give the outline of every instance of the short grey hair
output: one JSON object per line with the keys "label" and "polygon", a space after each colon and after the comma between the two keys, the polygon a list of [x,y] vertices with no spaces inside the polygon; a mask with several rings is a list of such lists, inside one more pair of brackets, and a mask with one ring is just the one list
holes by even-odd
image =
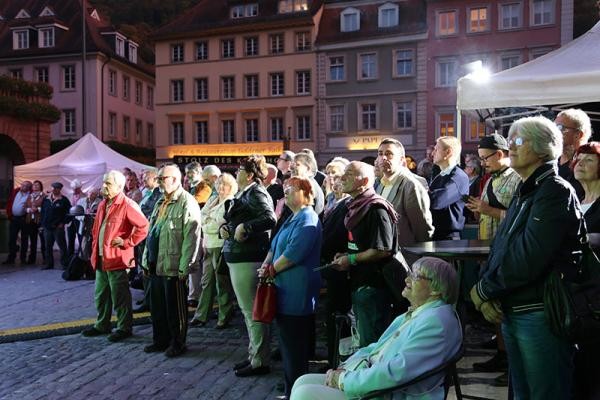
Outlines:
{"label": "short grey hair", "polygon": [[123,189],[125,185],[126,181],[126,177],[125,176],[121,171],[115,170],[109,170],[104,176],[103,180],[108,180],[106,179],[111,178],[114,183],[121,189]]}
{"label": "short grey hair", "polygon": [[203,177],[217,176],[217,177],[221,175],[221,170],[215,165],[208,165],[206,166],[205,166],[202,172]]}
{"label": "short grey hair", "polygon": [[339,166],[343,173],[343,170],[347,167],[350,162],[348,159],[341,157],[334,157],[326,166],[325,171],[330,166]]}
{"label": "short grey hair", "polygon": [[312,157],[310,153],[301,152],[296,154],[293,161],[295,162],[299,162],[307,166],[307,167],[309,171],[309,175],[312,177],[316,174],[317,168],[317,166],[316,161],[313,155]]}
{"label": "short grey hair", "polygon": [[448,304],[453,304],[457,302],[459,289],[456,269],[451,264],[444,260],[434,257],[423,257],[414,262],[412,266],[413,273],[419,273],[430,280],[430,284],[431,290],[439,293],[441,300]]}
{"label": "short grey hair", "polygon": [[574,126],[584,134],[582,138],[583,142],[588,142],[591,136],[592,132],[591,122],[589,117],[583,110],[571,108],[560,112],[556,117],[564,117],[568,119],[577,126]]}
{"label": "short grey hair", "polygon": [[529,140],[532,147],[532,151],[546,161],[556,160],[561,155],[563,147],[563,139],[562,134],[556,125],[550,120],[542,116],[535,116],[522,118],[514,122],[510,127],[508,135],[509,139],[518,134],[523,138]]}
{"label": "short grey hair", "polygon": [[198,173],[202,173],[202,168],[201,164],[195,161],[192,161],[185,166],[185,172],[194,171]]}

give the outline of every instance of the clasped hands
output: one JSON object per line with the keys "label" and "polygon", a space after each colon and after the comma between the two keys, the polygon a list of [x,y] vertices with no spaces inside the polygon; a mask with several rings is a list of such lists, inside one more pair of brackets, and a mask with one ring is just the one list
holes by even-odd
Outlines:
{"label": "clasped hands", "polygon": [[332,262],[333,265],[332,268],[338,271],[348,271],[351,265],[347,254],[345,253],[337,253],[334,258]]}
{"label": "clasped hands", "polygon": [[276,271],[273,264],[269,263],[265,264],[263,264],[257,271],[259,278],[274,278],[276,274]]}
{"label": "clasped hands", "polygon": [[339,378],[341,374],[346,371],[343,369],[329,369],[326,373],[325,381],[325,385],[336,389],[340,389],[339,386]]}
{"label": "clasped hands", "polygon": [[485,301],[481,298],[477,292],[475,285],[470,292],[471,301],[472,300],[476,309],[481,312],[486,320],[494,324],[501,324],[503,317],[503,313],[500,304],[499,300]]}

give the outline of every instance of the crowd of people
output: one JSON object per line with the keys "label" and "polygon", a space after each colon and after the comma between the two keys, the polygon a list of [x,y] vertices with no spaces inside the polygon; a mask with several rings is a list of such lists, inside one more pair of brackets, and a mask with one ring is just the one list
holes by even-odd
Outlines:
{"label": "crowd of people", "polygon": [[[320,172],[312,150],[284,151],[274,165],[267,164],[264,155],[244,157],[234,176],[212,165],[187,164],[184,173],[173,163],[143,173],[141,186],[135,173],[129,170],[107,172],[101,189],[84,194],[78,181],[73,181],[71,200],[62,194],[62,183],[54,183],[46,196],[39,181],[22,183],[11,203],[10,253],[7,262],[14,262],[17,254],[16,238],[21,231],[20,257],[23,263],[34,261],[39,227],[43,228],[46,268],[53,268],[53,243],[58,243],[62,265],[72,253],[78,234],[77,221],[68,214],[73,203],[95,214],[91,260],[96,276],[95,300],[98,312],[96,324],[82,333],[86,336],[108,335],[109,341],[120,341],[132,335],[132,309],[127,270],[135,268],[143,270],[144,306],[150,310],[153,329],[152,343],[144,348],[144,352],[163,352],[169,358],[185,353],[187,328],[207,326],[215,297],[218,307],[217,329],[227,328],[234,313],[234,298],[241,310],[249,341],[247,357],[233,366],[236,377],[264,375],[271,371],[271,326],[251,318],[258,277],[273,276],[277,292],[276,324],[285,381],[285,395],[294,399],[333,399],[351,397],[406,382],[453,357],[462,344],[462,327],[452,308],[460,294],[457,275],[451,264],[436,258],[417,258],[402,252],[402,248],[418,242],[460,239],[467,221],[479,223],[479,239],[492,240],[489,260],[481,265],[479,277],[466,288],[473,305],[497,330],[498,355],[473,367],[484,372],[510,366],[510,380],[516,399],[591,398],[599,389],[593,373],[598,347],[578,347],[552,332],[544,317],[544,281],[551,271],[577,264],[582,226],[587,225],[587,232],[600,232],[600,142],[589,142],[591,122],[582,110],[562,110],[554,122],[544,117],[525,117],[513,123],[506,138],[497,133],[480,138],[476,154],[462,155],[461,142],[453,137],[440,137],[412,172],[402,142],[392,138],[381,140],[374,165],[335,156]],[[325,300],[329,371],[322,375],[308,375],[308,359],[314,351],[316,309],[322,285],[327,287]],[[353,313],[361,349],[336,367],[335,315]],[[432,398],[441,398],[443,372],[408,388],[401,399],[426,394]],[[401,265],[405,280],[392,281],[386,269]],[[117,328],[111,332],[111,309],[116,311]],[[196,308],[188,324],[188,306]]]}

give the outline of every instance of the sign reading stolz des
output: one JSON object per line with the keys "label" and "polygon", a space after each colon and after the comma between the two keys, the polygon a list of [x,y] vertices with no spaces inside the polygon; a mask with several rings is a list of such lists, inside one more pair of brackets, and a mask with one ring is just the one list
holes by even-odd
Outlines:
{"label": "sign reading stolz des", "polygon": [[[200,163],[203,167],[207,165],[215,165],[224,171],[235,171],[239,167],[240,163],[246,156],[237,156],[215,155],[200,155],[196,156],[192,155],[175,155],[173,158],[173,162],[180,166],[180,168],[184,168],[189,163],[194,161]],[[266,162],[275,165],[279,156],[277,155],[269,155],[265,156]]]}

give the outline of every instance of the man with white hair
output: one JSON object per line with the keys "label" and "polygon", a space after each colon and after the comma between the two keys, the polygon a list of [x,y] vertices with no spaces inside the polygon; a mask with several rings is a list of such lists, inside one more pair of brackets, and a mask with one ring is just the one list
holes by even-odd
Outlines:
{"label": "man with white hair", "polygon": [[114,306],[117,318],[117,329],[107,337],[110,342],[120,341],[132,335],[132,305],[127,270],[134,262],[134,247],[145,238],[148,232],[148,222],[136,202],[126,197],[123,191],[126,179],[122,173],[113,169],[104,175],[101,191],[104,199],[98,206],[97,213],[92,230],[93,244],[91,262],[92,266],[96,272],[95,291],[95,301],[98,314],[97,320],[93,327],[84,330],[82,334],[88,337],[102,335],[111,332],[111,313]]}
{"label": "man with white hair", "polygon": [[142,263],[145,273],[149,276],[150,307],[153,329],[153,343],[143,348],[146,353],[164,351],[167,357],[176,357],[186,351],[187,319],[187,282],[190,271],[197,258],[201,233],[200,209],[194,196],[184,190],[181,183],[181,172],[176,164],[166,164],[159,170],[158,179],[163,196],[157,203],[150,219],[150,231],[147,238]]}
{"label": "man with white hair", "polygon": [[582,185],[574,177],[571,166],[578,148],[589,141],[592,131],[590,118],[583,110],[571,108],[560,112],[557,116],[554,122],[562,133],[563,137],[563,146],[562,153],[559,159],[558,167],[559,175],[570,183],[575,189],[580,201],[585,195]]}
{"label": "man with white hair", "polygon": [[262,182],[270,196],[273,202],[273,206],[276,207],[278,201],[284,197],[283,185],[277,182],[277,176],[278,170],[276,166],[272,164],[267,163],[267,174],[266,178]]}
{"label": "man with white hair", "polygon": [[429,192],[431,203],[431,210],[434,228],[433,240],[460,239],[460,234],[464,227],[465,219],[463,212],[465,203],[463,198],[467,198],[469,191],[469,179],[465,172],[458,165],[461,153],[461,145],[459,139],[449,136],[445,136],[437,139],[433,154],[434,164],[440,167],[441,171],[430,183]]}
{"label": "man with white hair", "polygon": [[353,161],[346,168],[341,178],[342,191],[353,198],[347,203],[348,211],[344,221],[348,234],[348,253],[338,253],[333,261],[336,270],[350,272],[352,306],[356,317],[361,347],[376,341],[385,329],[390,301],[390,294],[386,289],[385,279],[381,271],[381,266],[391,261],[397,249],[396,225],[398,218],[393,206],[386,200],[374,192],[373,185],[375,180],[373,167],[363,162]]}

